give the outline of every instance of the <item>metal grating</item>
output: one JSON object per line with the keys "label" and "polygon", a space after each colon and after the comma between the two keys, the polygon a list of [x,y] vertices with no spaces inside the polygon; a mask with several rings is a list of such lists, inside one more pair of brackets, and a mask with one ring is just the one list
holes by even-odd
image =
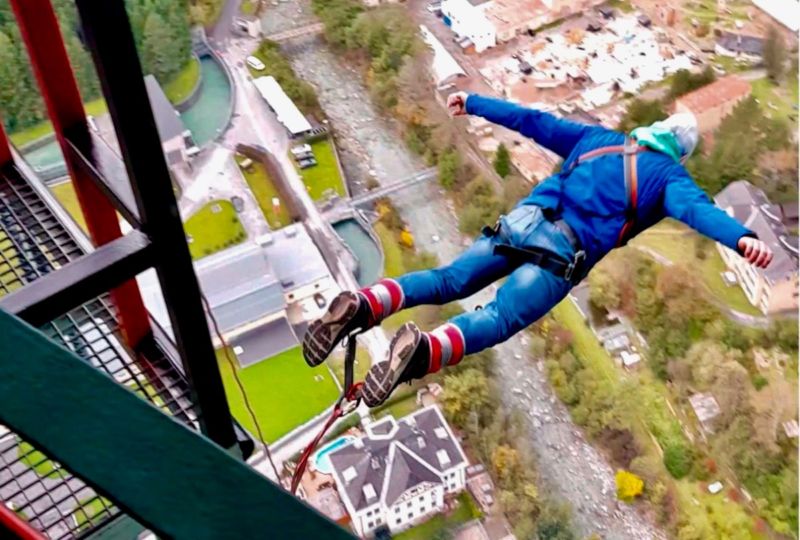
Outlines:
{"label": "metal grating", "polygon": [[[138,360],[122,345],[117,318],[108,297],[102,296],[75,309],[41,328],[43,332],[149,402],[195,428],[197,417],[187,381],[155,341],[144,346]],[[0,427],[0,500],[50,538],[57,539],[78,537],[104,523],[119,512],[112,504],[14,434]],[[0,297],[81,256],[84,251],[36,190],[15,168],[0,176]]]}

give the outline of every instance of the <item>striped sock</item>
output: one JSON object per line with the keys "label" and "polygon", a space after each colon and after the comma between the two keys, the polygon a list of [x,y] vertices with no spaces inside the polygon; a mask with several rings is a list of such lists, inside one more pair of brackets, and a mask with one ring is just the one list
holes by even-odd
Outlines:
{"label": "striped sock", "polygon": [[376,325],[389,316],[402,309],[404,301],[404,295],[401,287],[395,280],[389,279],[382,279],[373,285],[360,290],[359,293],[367,301],[370,308],[370,325]]}
{"label": "striped sock", "polygon": [[458,327],[451,323],[447,323],[424,335],[428,338],[430,349],[430,362],[428,373],[435,373],[445,366],[453,366],[459,363],[464,356],[465,348],[465,341],[462,332]]}

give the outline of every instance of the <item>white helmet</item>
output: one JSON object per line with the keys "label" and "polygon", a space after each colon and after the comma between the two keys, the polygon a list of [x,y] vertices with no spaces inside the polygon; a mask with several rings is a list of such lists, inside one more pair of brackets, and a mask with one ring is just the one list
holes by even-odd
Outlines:
{"label": "white helmet", "polygon": [[697,146],[699,138],[698,125],[695,116],[691,113],[676,113],[662,121],[654,122],[653,128],[661,128],[672,132],[680,145],[682,150],[681,163],[685,163]]}

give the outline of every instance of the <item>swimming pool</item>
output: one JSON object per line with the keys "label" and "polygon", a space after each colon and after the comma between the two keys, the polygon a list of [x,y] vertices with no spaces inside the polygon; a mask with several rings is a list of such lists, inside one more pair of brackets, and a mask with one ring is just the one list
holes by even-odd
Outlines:
{"label": "swimming pool", "polygon": [[332,468],[328,455],[356,439],[351,435],[347,435],[332,441],[320,449],[312,456],[311,461],[314,470],[323,474],[332,474]]}

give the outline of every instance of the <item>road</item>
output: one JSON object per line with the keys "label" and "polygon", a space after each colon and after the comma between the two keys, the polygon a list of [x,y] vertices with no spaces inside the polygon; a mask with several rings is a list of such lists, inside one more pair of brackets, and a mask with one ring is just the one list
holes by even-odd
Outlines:
{"label": "road", "polygon": [[[568,501],[575,510],[575,525],[582,537],[598,531],[606,539],[645,539],[664,538],[663,534],[632,507],[616,502],[614,472],[573,423],[565,407],[552,394],[546,376],[529,357],[527,347],[517,337],[497,347],[499,381],[527,381],[525,390],[529,395],[516,396],[508,386],[503,398],[505,407],[522,411],[527,421],[529,441],[536,453],[540,475],[549,490]],[[317,38],[304,38],[285,46],[295,71],[317,89],[319,100],[329,117],[340,142],[345,167],[357,190],[372,175],[383,187],[426,167],[406,149],[392,122],[384,119],[374,108],[357,71],[346,65]],[[418,247],[436,254],[441,261],[451,261],[468,241],[458,233],[458,221],[450,201],[437,185],[421,184],[418,188],[397,192],[393,199],[414,234]],[[274,7],[276,19],[287,20],[294,12],[306,13],[308,9],[304,3],[288,2]],[[491,300],[495,290],[490,288],[463,302],[468,309]]]}

